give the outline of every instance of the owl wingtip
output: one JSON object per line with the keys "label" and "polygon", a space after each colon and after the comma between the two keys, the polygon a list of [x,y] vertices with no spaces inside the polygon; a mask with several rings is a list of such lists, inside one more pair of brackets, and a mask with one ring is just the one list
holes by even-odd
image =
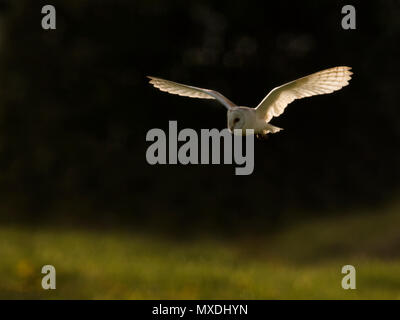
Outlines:
{"label": "owl wingtip", "polygon": [[149,83],[154,85],[157,81],[158,78],[151,76],[147,76],[145,77],[149,79]]}
{"label": "owl wingtip", "polygon": [[354,72],[349,70],[352,70],[352,67],[347,67],[347,72],[349,76],[351,76],[355,73]]}
{"label": "owl wingtip", "polygon": [[341,68],[339,69],[345,70],[346,74],[349,76],[353,75],[355,73],[349,70],[352,70],[352,67],[348,66],[342,66],[338,68]]}

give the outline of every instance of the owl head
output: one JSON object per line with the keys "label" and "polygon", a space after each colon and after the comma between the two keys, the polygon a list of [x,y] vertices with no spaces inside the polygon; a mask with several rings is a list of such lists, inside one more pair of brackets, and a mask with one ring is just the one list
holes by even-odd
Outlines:
{"label": "owl head", "polygon": [[251,119],[255,116],[251,114],[254,110],[254,109],[247,108],[243,107],[236,107],[228,110],[228,129],[232,132],[236,129],[243,129],[243,132],[245,132],[245,129],[252,128],[248,126],[252,124],[252,123]]}
{"label": "owl head", "polygon": [[244,126],[245,120],[245,116],[243,111],[239,109],[233,109],[235,110],[230,110],[228,113],[228,127],[230,131],[233,131],[235,129],[242,129]]}

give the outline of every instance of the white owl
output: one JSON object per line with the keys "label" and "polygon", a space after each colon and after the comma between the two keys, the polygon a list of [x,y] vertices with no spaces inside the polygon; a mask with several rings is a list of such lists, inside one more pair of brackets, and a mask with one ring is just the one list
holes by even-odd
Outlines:
{"label": "white owl", "polygon": [[283,129],[272,125],[269,122],[272,118],[281,115],[284,111],[287,105],[296,99],[334,92],[340,89],[348,84],[352,74],[351,67],[341,66],[324,70],[295,80],[273,89],[260,103],[256,108],[251,108],[243,106],[238,106],[218,92],[211,90],[181,84],[155,77],[148,77],[152,85],[160,90],[173,94],[195,98],[210,99],[216,99],[228,109],[227,116],[227,122],[228,128],[231,132],[236,129],[241,129],[244,135],[246,129],[253,129],[255,134],[259,136],[264,136],[270,133],[276,133]]}

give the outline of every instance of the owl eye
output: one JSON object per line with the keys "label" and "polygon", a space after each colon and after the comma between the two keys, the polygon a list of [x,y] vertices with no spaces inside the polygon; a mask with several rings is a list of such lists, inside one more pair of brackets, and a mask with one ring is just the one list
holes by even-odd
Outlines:
{"label": "owl eye", "polygon": [[234,124],[238,122],[240,119],[239,118],[235,118],[233,122],[234,122]]}

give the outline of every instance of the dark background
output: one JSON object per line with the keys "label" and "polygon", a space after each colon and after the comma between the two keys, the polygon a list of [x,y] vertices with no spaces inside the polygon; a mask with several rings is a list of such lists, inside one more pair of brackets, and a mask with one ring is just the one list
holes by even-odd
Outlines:
{"label": "dark background", "polygon": [[[2,220],[33,223],[71,223],[75,225],[118,225],[154,228],[168,232],[244,232],[263,231],[285,220],[302,219],[307,216],[345,213],[354,208],[378,208],[394,200],[399,195],[399,58],[400,6],[398,1],[351,2],[329,1],[149,1],[50,1],[57,9],[57,30],[41,29],[41,2],[28,0],[3,1],[1,5],[0,44],[0,207]],[[323,69],[342,65],[353,66],[354,77],[349,86],[336,93],[295,101],[281,117],[272,120],[272,124],[283,127],[284,131],[256,144],[254,173],[249,176],[234,176],[234,165],[177,165],[149,166],[144,155],[150,143],[145,141],[147,131],[157,127],[167,130],[169,120],[178,120],[178,128],[226,128],[226,110],[214,101],[185,98],[159,92],[147,83],[146,74],[217,90],[239,105],[256,106],[273,87]],[[354,4],[357,14],[357,30],[343,30],[341,9],[344,4]]]}

